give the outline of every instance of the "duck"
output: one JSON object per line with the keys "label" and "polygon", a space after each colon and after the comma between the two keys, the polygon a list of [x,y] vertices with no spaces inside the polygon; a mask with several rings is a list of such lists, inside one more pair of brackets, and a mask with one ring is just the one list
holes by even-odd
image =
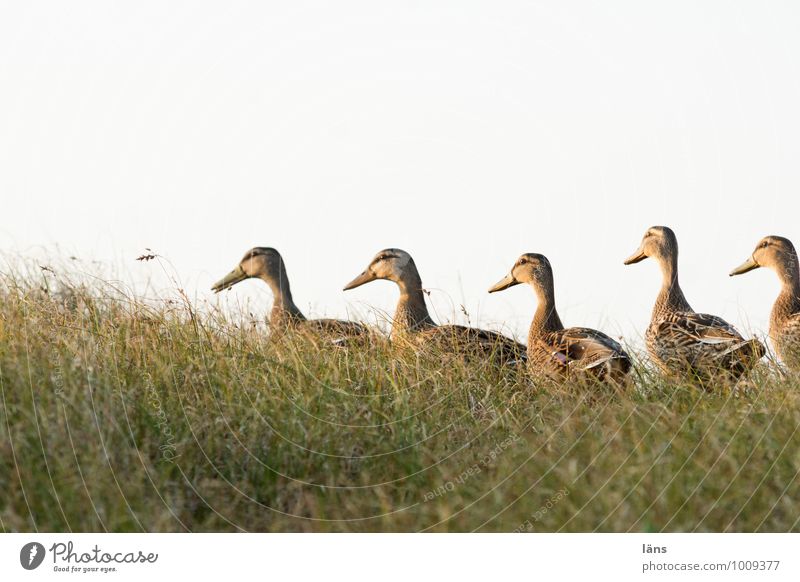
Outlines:
{"label": "duck", "polygon": [[387,248],[377,253],[364,271],[345,286],[344,291],[352,290],[374,280],[386,280],[394,282],[400,290],[400,295],[393,318],[389,339],[394,343],[405,343],[417,347],[437,345],[464,355],[476,355],[487,356],[501,364],[516,364],[525,360],[526,346],[499,333],[455,324],[439,325],[431,317],[425,302],[422,281],[414,260],[408,252],[395,248]]}
{"label": "duck", "polygon": [[263,280],[271,289],[274,299],[269,320],[271,333],[279,335],[290,329],[329,336],[334,343],[343,344],[348,338],[367,337],[370,333],[369,328],[357,322],[335,319],[308,319],[294,303],[284,261],[281,255],[274,247],[254,247],[246,252],[244,256],[235,268],[212,286],[211,290],[215,293],[220,293],[247,279],[256,278]]}
{"label": "duck", "polygon": [[499,292],[526,282],[533,288],[538,300],[537,308],[529,330],[527,342],[527,358],[529,366],[534,373],[561,379],[574,378],[594,379],[604,382],[622,384],[633,366],[631,359],[618,342],[599,330],[583,327],[565,328],[556,309],[555,301],[553,271],[550,263],[546,256],[536,253],[525,253],[519,257],[508,274],[489,289],[489,293]]}
{"label": "duck", "polygon": [[796,371],[800,370],[800,265],[795,247],[789,239],[780,236],[772,235],[761,239],[749,258],[731,272],[729,276],[737,276],[762,267],[769,268],[776,272],[781,282],[781,290],[773,306],[770,317],[769,335],[778,357],[791,369]]}
{"label": "duck", "polygon": [[662,273],[663,283],[653,308],[651,320],[645,336],[647,349],[651,357],[665,374],[693,377],[704,383],[712,380],[728,378],[735,381],[751,370],[766,353],[764,345],[758,339],[746,339],[730,324],[718,316],[695,312],[686,299],[679,283],[678,274],[678,247],[677,238],[673,230],[665,226],[653,226],[646,231],[639,247],[634,254],[624,261],[625,266],[638,263],[650,257],[657,261]]}

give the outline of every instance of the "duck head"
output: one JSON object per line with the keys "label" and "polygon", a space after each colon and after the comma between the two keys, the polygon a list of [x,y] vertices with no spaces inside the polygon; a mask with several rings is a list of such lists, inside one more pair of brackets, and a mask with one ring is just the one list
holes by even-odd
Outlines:
{"label": "duck head", "polygon": [[267,247],[255,247],[247,252],[237,266],[227,275],[215,283],[211,290],[217,293],[230,288],[244,280],[252,278],[262,279],[272,286],[280,287],[288,285],[285,267],[282,257],[276,249]]}
{"label": "duck head", "polygon": [[394,248],[388,248],[377,253],[364,271],[344,287],[345,291],[358,287],[366,283],[379,279],[389,280],[399,284],[412,276],[418,276],[413,260],[407,252]]}
{"label": "duck head", "polygon": [[739,266],[729,273],[730,276],[740,275],[761,267],[766,267],[778,271],[787,266],[796,264],[797,260],[797,256],[795,248],[789,239],[779,236],[772,235],[762,238],[759,242],[749,258]]}
{"label": "duck head", "polygon": [[553,280],[552,269],[548,259],[543,255],[535,253],[526,253],[521,255],[512,268],[510,273],[490,288],[489,293],[501,291],[522,283],[528,283],[538,290],[551,290],[553,286]]}
{"label": "duck head", "polygon": [[648,229],[644,235],[638,250],[624,261],[625,265],[637,263],[649,257],[653,257],[661,262],[677,256],[677,239],[674,233],[669,227],[663,226],[653,226]]}

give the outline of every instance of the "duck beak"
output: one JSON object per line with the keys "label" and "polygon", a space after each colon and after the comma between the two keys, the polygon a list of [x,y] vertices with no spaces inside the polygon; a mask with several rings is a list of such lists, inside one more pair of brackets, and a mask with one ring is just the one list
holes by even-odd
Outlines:
{"label": "duck beak", "polygon": [[211,290],[217,293],[230,288],[233,286],[249,277],[242,268],[241,266],[237,266],[236,268],[223,278],[215,283],[212,287]]}
{"label": "duck beak", "polygon": [[376,279],[376,278],[369,269],[363,272],[344,287],[344,291],[350,290],[372,281]]}
{"label": "duck beak", "polygon": [[755,260],[752,256],[743,263],[732,271],[730,272],[729,276],[733,276],[743,274],[753,270],[759,268],[760,266]]}
{"label": "duck beak", "polygon": [[501,280],[491,287],[487,292],[492,293],[504,290],[516,285],[520,282],[516,280],[513,275],[509,273]]}
{"label": "duck beak", "polygon": [[646,254],[641,247],[633,254],[624,261],[624,265],[629,265],[637,263],[647,258]]}

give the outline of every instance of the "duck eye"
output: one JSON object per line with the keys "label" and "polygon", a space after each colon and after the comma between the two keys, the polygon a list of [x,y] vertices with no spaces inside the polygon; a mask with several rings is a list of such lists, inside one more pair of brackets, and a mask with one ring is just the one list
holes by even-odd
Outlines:
{"label": "duck eye", "polygon": [[762,247],[760,248],[765,248],[770,245],[768,241],[764,241],[760,246]]}

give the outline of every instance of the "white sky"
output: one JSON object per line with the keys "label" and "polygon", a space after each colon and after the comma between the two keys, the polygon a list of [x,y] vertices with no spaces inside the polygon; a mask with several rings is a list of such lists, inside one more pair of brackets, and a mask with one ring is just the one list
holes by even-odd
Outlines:
{"label": "white sky", "polygon": [[[636,341],[646,326],[660,279],[652,260],[629,268],[622,265],[650,224],[667,224],[675,229],[681,245],[681,281],[695,309],[720,314],[743,329],[765,330],[778,280],[765,271],[730,280],[726,274],[748,256],[760,236],[779,233],[800,243],[798,217],[800,181],[800,4],[796,2],[412,2],[372,2],[4,2],[0,11],[0,250],[25,255],[54,250],[107,263],[138,287],[158,270],[132,260],[148,246],[170,259],[187,289],[200,300],[213,299],[208,288],[252,246],[276,246],[285,257],[297,304],[312,314],[346,316],[348,309],[392,311],[398,291],[385,281],[345,293],[340,290],[382,247],[400,247],[414,255],[441,321],[455,317],[451,302],[462,303],[486,327],[511,329],[524,336],[534,308],[533,293],[520,287],[490,297],[485,290],[506,273],[521,252],[543,252],[554,264],[559,311],[566,325],[591,325]],[[251,300],[266,311],[271,297],[261,282],[245,282],[224,296],[222,302]]]}

